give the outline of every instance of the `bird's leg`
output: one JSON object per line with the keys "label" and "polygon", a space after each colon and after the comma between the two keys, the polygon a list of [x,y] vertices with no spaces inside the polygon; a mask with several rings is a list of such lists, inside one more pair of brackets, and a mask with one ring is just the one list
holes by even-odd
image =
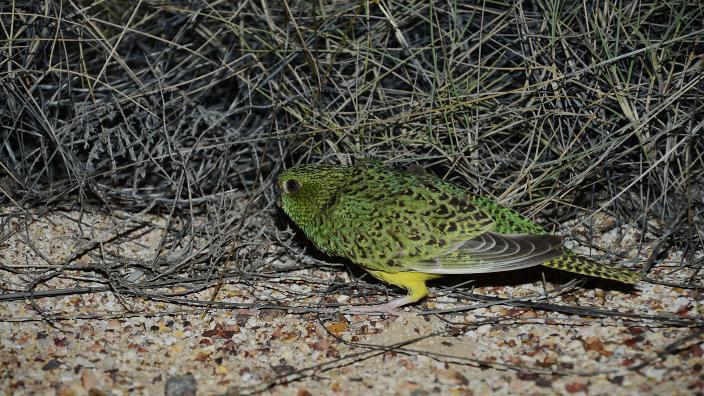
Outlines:
{"label": "bird's leg", "polygon": [[349,306],[344,309],[344,313],[354,314],[375,313],[380,313],[392,316],[399,316],[400,312],[399,307],[415,302],[411,297],[406,296],[391,301],[387,303],[367,306]]}
{"label": "bird's leg", "polygon": [[428,290],[425,284],[426,280],[436,278],[434,275],[416,272],[410,272],[388,273],[380,271],[369,271],[371,274],[379,279],[403,288],[408,291],[406,296],[391,301],[387,303],[369,306],[353,306],[345,308],[343,313],[382,313],[390,315],[398,316],[399,312],[398,308],[408,304],[414,303],[427,296]]}

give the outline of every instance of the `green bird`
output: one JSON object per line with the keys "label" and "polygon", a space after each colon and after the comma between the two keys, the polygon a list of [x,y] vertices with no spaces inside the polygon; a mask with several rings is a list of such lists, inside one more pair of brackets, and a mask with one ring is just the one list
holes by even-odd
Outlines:
{"label": "green bird", "polygon": [[280,204],[284,211],[315,245],[324,253],[349,259],[379,279],[407,290],[406,296],[378,306],[354,307],[347,312],[380,312],[396,314],[398,307],[419,301],[428,294],[426,281],[450,274],[473,274],[515,270],[541,265],[580,274],[634,284],[640,280],[640,274],[626,269],[606,266],[575,254],[564,247],[561,238],[547,233],[542,227],[513,210],[501,206],[490,199],[470,194],[462,188],[428,174],[395,170],[377,161],[364,160],[350,166],[322,165],[300,165],[284,171],[278,176],[278,185],[281,190]]}

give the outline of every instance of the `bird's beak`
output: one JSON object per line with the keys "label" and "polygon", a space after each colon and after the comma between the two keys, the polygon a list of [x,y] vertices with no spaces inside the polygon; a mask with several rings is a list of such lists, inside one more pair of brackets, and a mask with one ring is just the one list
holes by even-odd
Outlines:
{"label": "bird's beak", "polygon": [[280,183],[276,183],[275,192],[275,203],[277,207],[281,208],[282,207],[282,203],[281,200],[282,190],[279,184]]}

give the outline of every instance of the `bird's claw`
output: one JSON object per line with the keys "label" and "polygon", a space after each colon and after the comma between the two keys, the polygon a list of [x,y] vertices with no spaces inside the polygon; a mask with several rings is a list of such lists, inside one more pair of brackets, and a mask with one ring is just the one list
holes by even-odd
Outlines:
{"label": "bird's claw", "polygon": [[394,316],[398,316],[402,313],[398,309],[392,308],[388,308],[384,307],[385,303],[380,305],[362,306],[352,306],[344,308],[341,310],[343,314],[372,314]]}
{"label": "bird's claw", "polygon": [[384,314],[390,316],[399,316],[402,312],[398,309],[405,305],[415,302],[415,300],[411,300],[408,296],[388,302],[389,303],[366,306],[349,306],[343,310],[343,313],[356,314]]}

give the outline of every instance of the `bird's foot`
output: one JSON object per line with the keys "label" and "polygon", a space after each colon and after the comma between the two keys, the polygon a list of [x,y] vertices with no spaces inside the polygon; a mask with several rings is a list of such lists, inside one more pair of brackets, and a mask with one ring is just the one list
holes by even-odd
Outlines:
{"label": "bird's foot", "polygon": [[343,309],[342,312],[346,314],[383,314],[391,316],[399,316],[402,312],[398,308],[411,303],[415,302],[407,296],[389,302],[384,304],[365,306],[350,306]]}

